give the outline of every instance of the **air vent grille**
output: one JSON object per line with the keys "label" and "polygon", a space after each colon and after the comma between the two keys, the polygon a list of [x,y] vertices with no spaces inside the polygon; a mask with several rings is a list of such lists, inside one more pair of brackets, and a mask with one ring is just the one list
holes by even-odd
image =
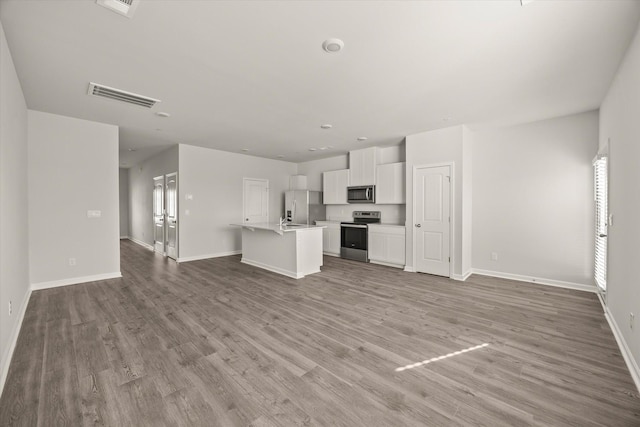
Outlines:
{"label": "air vent grille", "polygon": [[148,108],[152,108],[157,103],[162,101],[156,99],[110,87],[91,82],[89,86],[88,94],[94,96],[102,97]]}
{"label": "air vent grille", "polygon": [[97,4],[110,10],[121,15],[126,17],[131,18],[137,7],[139,0],[96,0]]}

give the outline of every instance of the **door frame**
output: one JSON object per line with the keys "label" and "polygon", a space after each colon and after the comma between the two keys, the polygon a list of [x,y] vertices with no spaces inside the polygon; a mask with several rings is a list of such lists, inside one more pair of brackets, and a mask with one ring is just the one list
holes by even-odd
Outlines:
{"label": "door frame", "polygon": [[[166,178],[164,174],[152,178],[153,184],[152,203],[153,229],[153,241],[152,245],[155,252],[160,254],[166,257],[167,253],[166,236],[167,236],[166,219],[166,193],[165,189],[166,183]],[[156,250],[155,227],[156,227],[155,218],[155,192],[156,188],[155,181],[162,179],[162,216],[163,222],[162,251],[160,252]]]}
{"label": "door frame", "polygon": [[441,167],[449,167],[450,175],[450,201],[449,205],[451,221],[449,223],[449,255],[451,260],[449,264],[449,278],[453,278],[454,274],[455,254],[455,228],[453,225],[455,222],[455,162],[442,162],[438,163],[433,163],[417,165],[413,165],[412,178],[412,222],[410,226],[412,229],[412,260],[414,273],[417,269],[416,245],[417,245],[415,221],[416,215],[416,177],[418,169],[425,169]]}
{"label": "door frame", "polygon": [[[177,261],[179,258],[179,229],[180,225],[179,208],[179,181],[178,172],[173,172],[164,175],[165,179],[164,178],[165,193],[164,197],[165,205],[165,252],[166,256]],[[176,202],[175,211],[176,233],[175,252],[176,250],[175,258],[169,256],[168,246],[169,238],[168,222],[167,201],[166,199],[168,178],[174,176],[175,176],[176,183],[175,198],[175,204]]]}
{"label": "door frame", "polygon": [[268,221],[270,218],[270,198],[271,196],[269,179],[263,178],[259,178],[243,177],[242,186],[242,219],[241,223],[244,224],[245,222],[245,218],[247,217],[246,213],[245,198],[245,193],[246,183],[248,180],[257,181],[261,181],[266,183],[268,193],[266,211],[267,209],[267,215]]}

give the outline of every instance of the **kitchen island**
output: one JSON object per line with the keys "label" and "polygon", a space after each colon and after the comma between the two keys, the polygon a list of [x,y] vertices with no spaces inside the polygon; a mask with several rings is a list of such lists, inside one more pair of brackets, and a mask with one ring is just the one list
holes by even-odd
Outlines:
{"label": "kitchen island", "polygon": [[320,272],[320,268],[323,264],[323,251],[322,230],[325,226],[303,225],[294,224],[284,225],[269,223],[253,223],[249,224],[231,224],[242,227],[242,263],[248,264],[296,279],[302,278],[307,275]]}

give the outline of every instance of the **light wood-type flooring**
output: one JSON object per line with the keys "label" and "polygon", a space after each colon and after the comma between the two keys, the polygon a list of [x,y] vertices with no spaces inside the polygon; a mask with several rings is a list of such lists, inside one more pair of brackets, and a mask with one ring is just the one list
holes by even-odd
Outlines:
{"label": "light wood-type flooring", "polygon": [[[0,404],[0,426],[106,425],[111,426],[457,426],[640,426],[640,399],[595,294],[478,276],[460,282],[374,265],[326,257],[322,272],[297,281],[243,264],[237,256],[177,264],[128,241],[122,241],[122,278],[34,292],[29,303]],[[433,361],[399,371],[395,369],[429,360]]]}

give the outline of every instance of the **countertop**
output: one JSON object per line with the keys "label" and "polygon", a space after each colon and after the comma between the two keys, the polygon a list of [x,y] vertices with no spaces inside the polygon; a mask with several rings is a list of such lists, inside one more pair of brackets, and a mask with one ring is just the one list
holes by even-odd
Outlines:
{"label": "countertop", "polygon": [[[369,224],[369,225],[374,226],[382,226],[401,227],[405,227],[405,225],[404,224],[392,223],[377,223],[373,224]],[[343,221],[333,220],[318,220],[320,221],[316,221],[316,223],[320,223],[333,224],[339,225]],[[349,222],[351,221],[348,220],[344,220],[344,221]]]}
{"label": "countertop", "polygon": [[251,223],[247,224],[230,224],[233,226],[238,226],[254,230],[257,229],[261,230],[272,231],[278,234],[282,234],[286,232],[303,231],[301,230],[318,229],[325,228],[325,226],[301,224],[295,224],[294,223],[295,227],[289,227],[285,226],[283,227],[278,223]]}

